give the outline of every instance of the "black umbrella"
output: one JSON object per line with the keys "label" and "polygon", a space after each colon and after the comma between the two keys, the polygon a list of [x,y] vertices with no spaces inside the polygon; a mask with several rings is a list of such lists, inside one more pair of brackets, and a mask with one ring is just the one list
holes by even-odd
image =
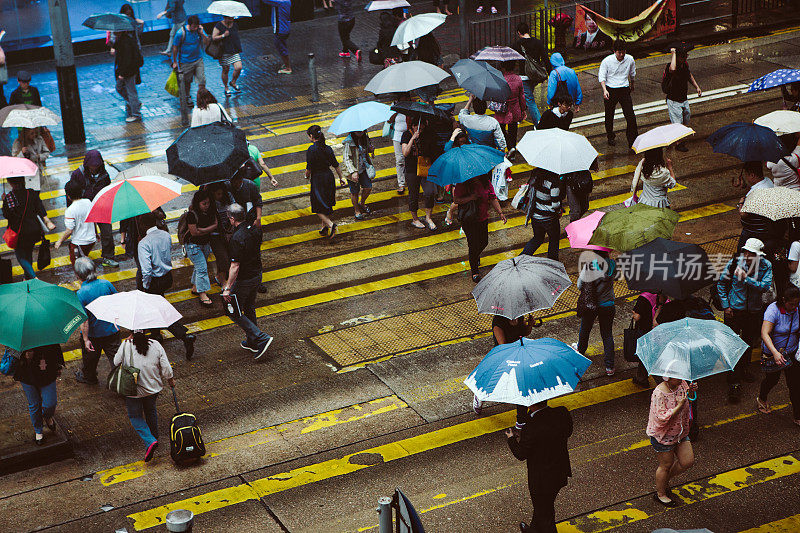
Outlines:
{"label": "black umbrella", "polygon": [[118,31],[134,31],[135,29],[133,22],[127,15],[116,13],[104,13],[93,15],[87,18],[82,24],[87,27],[96,30],[117,32]]}
{"label": "black umbrella", "polygon": [[735,122],[717,130],[707,137],[706,141],[711,145],[715,153],[721,153],[733,156],[744,162],[751,161],[762,161],[777,162],[784,154],[784,147],[774,131],[766,127],[751,123]]}
{"label": "black umbrella", "polygon": [[484,61],[477,61],[470,59],[461,59],[452,66],[451,70],[459,86],[480,99],[500,102],[504,102],[511,97],[511,89],[501,72]]}
{"label": "black umbrella", "polygon": [[229,179],[249,157],[245,132],[235,127],[219,121],[209,124],[185,130],[172,145],[167,148],[166,153],[169,173],[174,174],[198,186],[209,183]]}
{"label": "black umbrella", "polygon": [[628,287],[632,290],[655,293],[660,291],[674,299],[683,299],[700,289],[712,283],[716,277],[716,272],[705,251],[699,245],[682,243],[660,238],[656,239],[620,256],[617,264],[621,274],[627,281]]}
{"label": "black umbrella", "polygon": [[404,115],[417,116],[425,115],[427,117],[436,120],[451,121],[451,116],[444,110],[438,107],[426,103],[401,101],[394,104],[391,108],[392,111],[396,111]]}

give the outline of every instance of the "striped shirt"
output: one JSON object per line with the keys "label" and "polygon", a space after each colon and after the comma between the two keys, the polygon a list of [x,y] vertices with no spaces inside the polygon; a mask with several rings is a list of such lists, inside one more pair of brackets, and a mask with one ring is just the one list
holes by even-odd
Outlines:
{"label": "striped shirt", "polygon": [[533,179],[529,193],[531,200],[529,214],[530,218],[534,220],[545,221],[557,218],[560,214],[562,194],[562,189],[560,185],[560,179],[543,178],[543,179]]}

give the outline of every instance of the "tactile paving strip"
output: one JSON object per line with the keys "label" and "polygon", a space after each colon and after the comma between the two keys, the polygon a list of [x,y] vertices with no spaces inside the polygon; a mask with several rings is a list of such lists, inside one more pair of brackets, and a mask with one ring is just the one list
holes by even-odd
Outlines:
{"label": "tactile paving strip", "polygon": [[[395,354],[419,350],[448,341],[466,338],[491,331],[492,316],[478,313],[473,299],[466,300],[343,328],[311,337],[311,341],[334,361],[339,368],[375,360]],[[560,296],[553,308],[532,313],[535,318],[544,318],[575,310],[579,292],[576,286],[576,275],[570,275],[573,284]],[[710,256],[722,254],[729,257],[737,241],[735,237],[711,242],[701,245]],[[616,298],[627,298],[637,293],[629,290],[624,280],[617,280],[614,285]]]}

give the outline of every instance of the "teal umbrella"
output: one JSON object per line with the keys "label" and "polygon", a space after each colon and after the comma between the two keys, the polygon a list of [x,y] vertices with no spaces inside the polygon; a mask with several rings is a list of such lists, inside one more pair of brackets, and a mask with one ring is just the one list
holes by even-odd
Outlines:
{"label": "teal umbrella", "polygon": [[28,349],[40,346],[64,343],[87,317],[82,305],[74,292],[66,288],[50,284],[37,279],[32,279],[17,283],[0,285],[0,306],[5,314],[0,324],[0,343],[6,346],[21,352]]}
{"label": "teal umbrella", "polygon": [[670,239],[680,217],[678,213],[668,208],[658,208],[642,204],[637,204],[631,207],[622,208],[609,212],[602,218],[589,241],[591,245],[601,246],[622,252],[626,252],[639,247],[659,237]]}
{"label": "teal umbrella", "polygon": [[386,121],[391,117],[392,113],[389,106],[380,102],[368,101],[353,105],[338,115],[329,128],[329,133],[336,135],[346,134],[350,132],[360,132],[366,130],[375,125]]}
{"label": "teal umbrella", "polygon": [[690,318],[686,318],[659,325],[638,339],[636,352],[649,374],[664,377],[672,377],[692,381],[715,374],[732,370],[743,354],[748,346],[731,328],[718,321]]}
{"label": "teal umbrella", "polygon": [[488,146],[476,144],[468,144],[452,148],[437,158],[428,170],[427,180],[442,186],[453,184],[463,183],[472,178],[491,172],[494,167],[503,162],[504,154],[499,150]]}
{"label": "teal umbrella", "polygon": [[110,31],[114,32],[125,31],[135,31],[134,22],[126,15],[118,13],[100,13],[91,16],[84,20],[83,25],[89,28],[102,31]]}

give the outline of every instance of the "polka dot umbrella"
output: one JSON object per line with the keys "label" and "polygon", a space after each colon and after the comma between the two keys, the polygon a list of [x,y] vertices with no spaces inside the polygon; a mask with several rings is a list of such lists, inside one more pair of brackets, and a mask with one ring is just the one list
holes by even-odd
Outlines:
{"label": "polka dot umbrella", "polygon": [[747,92],[753,92],[767,89],[795,82],[800,82],[800,69],[779,69],[755,80],[750,86]]}

